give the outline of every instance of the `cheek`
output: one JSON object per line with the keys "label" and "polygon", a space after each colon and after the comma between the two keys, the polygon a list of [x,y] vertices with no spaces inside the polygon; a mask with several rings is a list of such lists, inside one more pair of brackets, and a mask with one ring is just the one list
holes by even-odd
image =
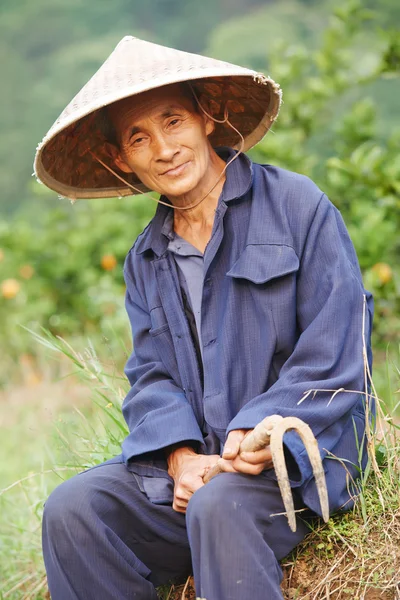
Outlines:
{"label": "cheek", "polygon": [[133,152],[128,149],[125,154],[125,160],[128,165],[132,171],[138,174],[141,173],[146,173],[149,171],[150,163],[150,158],[147,151]]}
{"label": "cheek", "polygon": [[176,141],[189,148],[196,152],[201,153],[205,150],[207,150],[208,144],[208,139],[205,128],[202,124],[196,122],[189,124],[176,133]]}

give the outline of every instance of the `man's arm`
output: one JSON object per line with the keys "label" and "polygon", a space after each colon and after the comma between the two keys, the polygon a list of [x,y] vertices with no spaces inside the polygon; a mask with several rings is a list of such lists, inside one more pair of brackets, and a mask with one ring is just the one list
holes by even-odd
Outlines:
{"label": "man's arm", "polygon": [[220,458],[215,455],[200,455],[196,453],[196,448],[203,440],[202,434],[192,409],[183,391],[167,371],[158,357],[150,334],[151,322],[149,314],[134,285],[133,281],[125,274],[127,284],[126,307],[131,324],[134,349],[125,368],[125,372],[132,387],[123,403],[123,414],[129,428],[130,434],[123,443],[122,447],[125,460],[150,452],[162,449],[168,465],[168,473],[174,480],[174,492],[173,509],[184,514],[191,495],[204,484],[203,477],[207,469],[213,465]]}
{"label": "man's arm", "polygon": [[[300,400],[309,389],[331,389],[364,390],[363,337],[363,324],[365,328],[365,344],[369,350],[370,330],[372,315],[372,298],[363,288],[361,277],[355,253],[340,214],[324,195],[317,208],[309,230],[300,262],[297,285],[297,319],[300,335],[294,350],[282,368],[278,379],[268,391],[254,398],[243,407],[230,423],[227,431],[229,443],[236,434],[236,430],[251,429],[265,417],[274,414],[285,416],[296,416],[309,424],[318,440],[322,456],[334,448],[342,433],[343,427],[361,396],[356,393],[339,393],[329,402],[332,392],[312,394],[299,405]],[[300,485],[312,475],[311,467],[302,443],[296,433],[290,432],[285,435],[285,444],[298,468],[298,479],[292,485]],[[364,306],[364,294],[367,300],[367,310]]]}
{"label": "man's arm", "polygon": [[127,284],[126,301],[126,308],[131,324],[134,349],[126,364],[125,373],[132,386],[123,403],[122,411],[129,428],[130,434],[122,444],[124,459],[126,460],[142,454],[162,449],[181,442],[187,442],[188,446],[195,446],[203,441],[202,434],[192,409],[183,390],[171,376],[159,358],[150,334],[151,324],[150,315],[129,275],[125,273],[125,279]]}

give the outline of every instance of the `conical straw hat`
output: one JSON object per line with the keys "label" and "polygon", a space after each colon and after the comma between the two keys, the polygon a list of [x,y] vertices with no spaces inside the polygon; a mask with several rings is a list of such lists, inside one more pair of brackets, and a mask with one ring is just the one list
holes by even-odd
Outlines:
{"label": "conical straw hat", "polygon": [[[206,96],[214,118],[223,120],[225,108],[229,109],[229,119],[233,126],[240,131],[244,139],[244,152],[261,140],[277,117],[281,100],[281,92],[278,84],[261,74],[245,68],[210,58],[169,48],[128,36],[123,38],[106,61],[63,111],[37,148],[34,167],[37,178],[51,189],[71,199],[125,196],[135,193],[95,159],[93,154],[109,165],[110,159],[104,148],[105,140],[99,117],[99,109],[127,97],[152,89],[179,82],[189,81],[198,96]],[[215,130],[209,139],[214,147],[225,146],[236,148],[240,146],[240,137],[226,124],[216,124]],[[124,178],[143,192],[148,190],[134,175],[124,173]]]}

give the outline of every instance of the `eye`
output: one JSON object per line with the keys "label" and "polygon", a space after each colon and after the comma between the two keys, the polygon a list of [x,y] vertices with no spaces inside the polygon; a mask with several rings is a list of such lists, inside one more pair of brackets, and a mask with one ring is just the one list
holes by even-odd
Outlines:
{"label": "eye", "polygon": [[180,124],[181,118],[177,117],[173,119],[169,122],[168,126],[169,125],[170,126],[174,126],[178,124],[179,122]]}
{"label": "eye", "polygon": [[138,137],[133,137],[130,141],[130,145],[133,146],[138,146],[143,145],[146,141],[146,136],[136,136]]}

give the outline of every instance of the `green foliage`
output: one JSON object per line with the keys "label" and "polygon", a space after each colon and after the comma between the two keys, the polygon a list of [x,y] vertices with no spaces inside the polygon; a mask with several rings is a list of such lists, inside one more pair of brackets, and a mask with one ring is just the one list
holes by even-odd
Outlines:
{"label": "green foliage", "polygon": [[217,58],[246,66],[263,72],[267,71],[275,79],[275,74],[271,68],[270,57],[270,51],[279,40],[286,45],[288,40],[295,40],[309,48],[315,48],[319,40],[319,32],[325,28],[328,19],[326,3],[316,4],[312,10],[305,10],[297,0],[285,0],[285,2],[278,2],[262,3],[258,9],[248,13],[242,17],[229,19],[211,32],[206,50],[206,54]]}
{"label": "green foliage", "polygon": [[[366,39],[371,37],[374,14],[359,1],[353,0],[336,9],[327,29],[315,36],[307,46],[278,42],[268,56],[270,69],[284,90],[284,103],[276,126],[252,153],[254,158],[307,174],[315,180],[342,212],[357,251],[367,287],[374,293],[376,302],[375,339],[383,347],[395,338],[400,327],[400,272],[399,267],[400,185],[399,132],[393,127],[387,135],[379,125],[380,99],[366,93],[375,90],[384,82],[397,90],[398,42],[391,31],[366,47]],[[36,321],[58,334],[107,335],[111,328],[126,338],[129,332],[123,305],[124,293],[122,265],[126,252],[151,217],[155,207],[145,198],[114,200],[81,201],[73,209],[65,202],[47,211],[54,194],[31,181],[29,191],[32,200],[12,222],[0,221],[1,277],[0,309],[6,316],[0,336],[0,344],[8,348],[8,358],[29,350],[30,338],[16,332],[19,324],[33,328]],[[57,77],[55,65],[63,63],[62,74],[73,70],[79,55],[91,70],[100,47],[94,42],[67,52],[60,40],[60,60],[55,63],[53,76]],[[215,43],[221,39],[227,49],[234,48],[230,40],[242,23],[234,20],[216,29],[212,37]],[[296,24],[299,29],[307,23],[307,32],[311,33],[313,22],[319,30],[324,17],[315,8]],[[296,2],[284,6],[270,5],[268,15],[271,21],[286,13],[295,14]],[[263,8],[248,16],[246,22],[267,23]],[[13,289],[4,292],[5,280],[15,280]],[[255,49],[267,48],[260,33]],[[40,45],[29,50],[36,55],[46,54]],[[111,267],[102,266],[103,256],[110,256]],[[35,19],[35,7],[29,5]],[[7,358],[2,369],[8,370]]]}
{"label": "green foliage", "polygon": [[0,66],[1,77],[0,146],[0,213],[13,214],[16,208],[32,200],[29,185],[35,148],[53,122],[76,93],[101,65],[121,38],[126,35],[133,35],[189,51],[202,51],[208,31],[226,18],[226,6],[231,16],[237,14],[254,4],[254,0],[230,0],[229,5],[223,0],[147,0],[143,2],[128,0],[53,0],[17,1],[3,0],[0,4],[0,51],[3,59]]}
{"label": "green foliage", "polygon": [[396,339],[400,326],[400,266],[399,262],[400,244],[398,233],[400,226],[400,162],[399,157],[400,129],[392,128],[390,134],[383,134],[378,125],[379,102],[363,93],[373,84],[377,85],[390,68],[395,83],[397,63],[393,57],[397,51],[390,33],[384,44],[370,50],[366,60],[359,56],[359,37],[374,15],[357,0],[353,0],[338,8],[323,36],[321,47],[311,52],[300,46],[278,45],[270,59],[271,71],[282,86],[284,102],[278,122],[272,133],[255,148],[254,156],[259,160],[304,173],[317,182],[341,211],[357,251],[367,287],[374,293],[376,304],[375,339],[382,346]]}
{"label": "green foliage", "polygon": [[129,432],[121,411],[122,402],[129,389],[129,385],[112,355],[107,361],[98,354],[91,343],[81,352],[76,350],[62,338],[54,336],[50,331],[43,329],[41,334],[31,332],[38,343],[52,352],[52,358],[62,360],[66,357],[73,367],[72,375],[89,388],[94,406],[94,414],[85,415],[76,407],[75,412],[79,415],[78,434],[76,430],[76,418],[74,428],[65,425],[59,428],[60,439],[63,443],[58,446],[59,461],[62,456],[62,465],[82,471],[120,454],[122,442]]}
{"label": "green foliage", "polygon": [[[19,326],[34,328],[39,322],[56,334],[70,335],[109,335],[111,330],[127,339],[129,335],[129,326],[124,307],[125,290],[122,269],[126,253],[152,216],[154,206],[149,199],[133,198],[124,201],[82,202],[72,207],[64,203],[46,214],[42,222],[33,228],[25,218],[16,220],[12,223],[0,222],[0,239],[2,278],[0,285],[0,309],[5,316],[0,335],[0,346],[8,349],[8,357],[15,357],[29,350],[33,340]],[[15,287],[7,294],[10,279]]]}
{"label": "green foliage", "polygon": [[[65,342],[45,331],[34,340],[52,354],[52,359],[69,362],[69,373],[73,369],[74,379],[88,385],[93,406],[87,403],[83,410],[69,406],[74,402],[70,397],[62,409],[55,407],[54,423],[46,428],[40,427],[41,436],[30,435],[29,414],[25,405],[21,405],[17,420],[8,439],[7,432],[3,432],[3,443],[6,434],[5,449],[9,450],[8,459],[16,472],[29,468],[30,472],[11,484],[0,471],[0,598],[11,600],[21,600],[28,598],[43,600],[48,598],[46,580],[41,551],[41,525],[44,502],[56,485],[75,474],[119,454],[121,442],[128,432],[121,413],[121,402],[127,390],[127,382],[114,363],[113,356],[100,358],[90,344],[78,352]],[[41,464],[33,466],[34,458],[39,450]],[[33,429],[39,432],[39,426],[33,420]]]}

